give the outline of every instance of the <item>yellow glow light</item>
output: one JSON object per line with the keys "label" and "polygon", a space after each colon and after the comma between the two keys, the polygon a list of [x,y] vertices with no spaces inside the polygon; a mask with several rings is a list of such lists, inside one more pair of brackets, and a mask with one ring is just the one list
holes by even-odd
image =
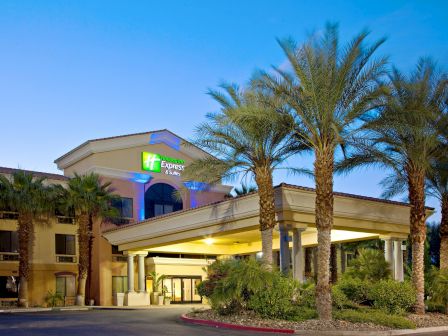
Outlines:
{"label": "yellow glow light", "polygon": [[212,238],[207,238],[203,241],[208,245],[212,245],[214,243],[214,239]]}

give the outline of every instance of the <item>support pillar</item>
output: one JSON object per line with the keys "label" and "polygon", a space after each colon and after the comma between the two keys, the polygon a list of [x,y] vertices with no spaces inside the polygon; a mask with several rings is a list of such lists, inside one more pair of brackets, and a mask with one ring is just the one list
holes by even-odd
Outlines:
{"label": "support pillar", "polygon": [[304,280],[304,251],[303,251],[301,235],[304,230],[295,228],[291,231],[293,231],[293,236],[292,240],[293,244],[293,251],[292,255],[293,263],[293,278],[302,283]]}
{"label": "support pillar", "polygon": [[134,254],[129,254],[126,256],[128,257],[127,264],[128,286],[128,293],[130,293],[134,292]]}
{"label": "support pillar", "polygon": [[385,238],[383,239],[385,244],[384,251],[385,259],[389,264],[390,269],[393,277],[394,277],[394,271],[395,267],[394,258],[393,243],[393,239],[391,238]]}
{"label": "support pillar", "polygon": [[280,227],[280,233],[279,231],[280,237],[280,269],[283,274],[288,274],[289,272],[290,266],[290,262],[289,241],[289,231],[285,228]]}
{"label": "support pillar", "polygon": [[138,257],[138,288],[139,292],[143,293],[146,292],[145,283],[145,255],[143,254],[139,254]]}
{"label": "support pillar", "polygon": [[402,241],[400,240],[395,240],[394,243],[394,279],[401,282],[404,281],[403,259]]}

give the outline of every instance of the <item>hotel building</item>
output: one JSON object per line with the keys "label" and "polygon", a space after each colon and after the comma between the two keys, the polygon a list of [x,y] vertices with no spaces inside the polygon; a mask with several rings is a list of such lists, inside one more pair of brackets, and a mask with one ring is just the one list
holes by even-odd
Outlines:
{"label": "hotel building", "polygon": [[[163,285],[173,303],[202,302],[195,287],[206,275],[203,268],[217,258],[258,255],[262,249],[258,227],[258,195],[253,193],[233,198],[227,196],[232,187],[221,184],[212,186],[182,179],[183,169],[193,160],[210,155],[167,130],[161,130],[86,141],[54,161],[61,171],[61,175],[37,172],[32,173],[47,178],[47,183],[65,184],[75,173],[82,174],[94,172],[100,175],[103,181],[109,181],[120,198],[113,205],[119,210],[120,218],[111,220],[97,220],[94,224],[93,262],[90,292],[97,305],[144,305],[149,304],[152,279],[149,272],[155,271],[166,276]],[[343,193],[335,193],[333,241],[336,247],[345,242],[379,238],[385,240],[385,257],[390,262],[395,280],[403,280],[403,242],[409,234],[409,204]],[[36,223],[29,294],[30,305],[43,305],[47,291],[57,291],[64,296],[66,306],[74,303],[77,279],[77,228],[73,218],[56,214],[46,223]],[[313,189],[287,184],[275,186],[276,225],[273,244],[278,265],[285,272],[289,272],[300,281],[304,280],[305,249],[317,245],[315,222],[315,193]],[[17,214],[0,208],[0,300],[4,304],[17,298],[18,257],[17,248]],[[345,267],[346,254],[340,249],[336,249],[341,270]],[[0,174],[10,176],[15,169],[0,167]],[[434,210],[428,208],[428,216]]]}

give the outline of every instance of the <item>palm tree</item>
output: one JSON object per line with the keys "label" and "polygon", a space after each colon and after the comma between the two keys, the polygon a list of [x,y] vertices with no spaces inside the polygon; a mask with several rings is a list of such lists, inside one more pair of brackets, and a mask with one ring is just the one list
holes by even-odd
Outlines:
{"label": "palm tree", "polygon": [[72,208],[75,212],[75,217],[78,227],[78,241],[79,251],[78,274],[78,285],[76,303],[78,305],[84,305],[87,281],[91,268],[93,236],[93,221],[99,217],[104,216],[112,210],[111,205],[111,201],[116,197],[113,193],[110,182],[102,183],[98,174],[92,173],[85,175],[79,175],[75,173],[75,176],[69,180],[66,198],[66,208]]}
{"label": "palm tree", "polygon": [[428,179],[428,185],[429,193],[440,201],[441,209],[440,236],[440,269],[448,269],[448,161],[445,156],[445,162],[435,161],[429,174]]}
{"label": "palm tree", "polygon": [[254,186],[248,185],[244,183],[242,183],[241,186],[237,187],[233,187],[235,188],[233,190],[234,194],[231,192],[226,195],[226,198],[232,198],[234,197],[246,195],[253,192],[257,191],[257,188]]}
{"label": "palm tree", "polygon": [[31,275],[30,264],[32,257],[33,250],[34,226],[35,222],[40,219],[39,217],[49,212],[52,203],[48,197],[48,188],[44,186],[44,182],[45,178],[35,177],[31,174],[23,171],[17,171],[12,174],[10,179],[0,174],[0,203],[9,209],[18,213],[18,224],[19,254],[19,275],[20,279],[19,286],[19,306],[28,307],[28,284]]}
{"label": "palm tree", "polygon": [[241,90],[235,85],[222,84],[223,92],[211,90],[208,94],[222,106],[219,112],[206,115],[209,120],[196,127],[196,139],[193,143],[216,157],[212,156],[196,160],[186,168],[185,177],[199,180],[209,183],[216,183],[224,179],[229,179],[248,174],[254,177],[258,189],[259,201],[259,228],[261,232],[263,260],[270,268],[272,264],[272,241],[273,229],[276,224],[273,181],[273,171],[279,167],[288,157],[299,152],[305,148],[295,140],[292,132],[295,121],[281,103],[273,96],[265,94],[259,90],[247,89]]}
{"label": "palm tree", "polygon": [[446,99],[446,81],[443,76],[439,75],[433,62],[428,59],[421,59],[410,76],[405,76],[395,68],[389,76],[390,86],[390,93],[385,98],[385,106],[375,115],[366,122],[364,129],[368,138],[363,141],[354,142],[356,149],[340,167],[345,170],[361,165],[375,164],[392,169],[392,174],[385,178],[381,184],[387,187],[384,196],[390,197],[407,190],[411,207],[410,212],[410,224],[412,251],[412,280],[417,292],[417,302],[415,309],[417,313],[424,314],[424,248],[426,236],[425,181],[426,176],[431,170],[431,161],[440,146],[437,125],[442,115],[441,102]]}
{"label": "palm tree", "polygon": [[318,35],[312,36],[308,42],[298,47],[292,39],[279,42],[288,59],[292,69],[290,72],[276,68],[276,75],[262,73],[258,81],[263,87],[269,88],[283,99],[294,111],[296,119],[296,136],[313,150],[315,156],[314,167],[314,174],[316,186],[315,219],[318,235],[318,272],[316,291],[316,304],[320,319],[332,319],[330,277],[330,258],[331,232],[333,225],[333,206],[334,202],[333,187],[334,158],[337,147],[343,144],[356,128],[358,118],[375,108],[382,87],[378,83],[378,79],[385,74],[386,57],[372,60],[372,56],[384,41],[380,40],[371,45],[365,45],[368,32],[363,31],[344,47],[340,46],[337,25],[328,24],[322,36]]}

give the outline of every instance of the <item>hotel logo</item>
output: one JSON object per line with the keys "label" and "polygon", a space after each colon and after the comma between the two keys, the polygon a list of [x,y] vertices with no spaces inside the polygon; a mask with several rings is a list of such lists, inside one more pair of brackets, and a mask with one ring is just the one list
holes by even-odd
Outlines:
{"label": "hotel logo", "polygon": [[146,152],[142,152],[142,170],[157,173],[161,173],[163,167],[163,172],[167,175],[180,176],[180,172],[184,170],[185,166],[184,165],[185,161],[181,159],[177,159],[169,157],[154,153]]}
{"label": "hotel logo", "polygon": [[142,152],[142,170],[160,173],[161,171],[161,155],[159,154],[152,153],[146,152]]}

